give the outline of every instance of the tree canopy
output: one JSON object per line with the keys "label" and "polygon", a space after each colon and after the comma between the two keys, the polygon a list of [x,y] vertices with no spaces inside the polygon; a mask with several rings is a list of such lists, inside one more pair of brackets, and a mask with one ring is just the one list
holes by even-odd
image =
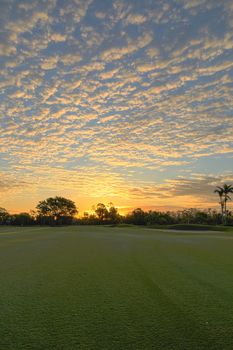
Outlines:
{"label": "tree canopy", "polygon": [[9,216],[9,214],[5,208],[0,207],[0,224],[2,224],[6,222]]}
{"label": "tree canopy", "polygon": [[73,217],[76,213],[77,215],[78,211],[75,204],[72,200],[57,196],[53,198],[51,197],[39,202],[36,208],[37,208],[38,214],[42,216],[49,216],[53,218],[54,220],[58,220],[63,217]]}

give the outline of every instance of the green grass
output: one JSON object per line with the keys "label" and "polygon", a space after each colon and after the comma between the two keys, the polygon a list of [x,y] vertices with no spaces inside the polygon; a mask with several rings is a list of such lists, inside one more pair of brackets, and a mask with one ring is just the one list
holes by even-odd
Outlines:
{"label": "green grass", "polygon": [[0,227],[0,349],[4,350],[97,349],[134,349],[185,350],[189,349],[232,350],[233,338],[233,234],[229,232],[165,232],[143,228],[85,226],[79,227],[30,228]]}
{"label": "green grass", "polygon": [[216,231],[233,232],[233,228],[232,226],[214,225],[193,224],[181,224],[163,225],[153,224],[146,227],[151,228],[160,229],[162,230],[167,229],[175,230],[194,231]]}
{"label": "green grass", "polygon": [[225,232],[233,230],[233,227],[228,226],[216,225],[210,225],[192,224],[175,224],[173,225],[169,225],[168,228],[171,229],[177,230],[181,230],[190,231],[188,230],[195,231],[225,231]]}

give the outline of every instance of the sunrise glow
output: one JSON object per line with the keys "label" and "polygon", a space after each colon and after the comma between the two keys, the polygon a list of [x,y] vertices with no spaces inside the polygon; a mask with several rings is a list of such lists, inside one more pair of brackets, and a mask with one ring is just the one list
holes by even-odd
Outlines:
{"label": "sunrise glow", "polygon": [[90,211],[93,204],[113,202],[123,213],[139,206],[146,209],[173,210],[186,207],[219,208],[213,189],[224,182],[233,183],[233,133],[232,98],[233,10],[232,1],[184,0],[142,1],[116,0],[112,1],[80,0],[56,1],[22,1],[10,0],[1,3],[1,10],[3,35],[1,41],[1,140],[0,144],[1,206],[12,212],[27,211],[34,209],[38,201],[51,196],[60,195],[74,200],[80,212]]}

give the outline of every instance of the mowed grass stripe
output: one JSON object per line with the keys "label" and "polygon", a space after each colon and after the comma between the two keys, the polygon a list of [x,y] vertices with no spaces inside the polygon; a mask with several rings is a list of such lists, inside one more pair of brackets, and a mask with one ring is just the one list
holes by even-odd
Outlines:
{"label": "mowed grass stripe", "polygon": [[74,227],[61,227],[59,228],[43,228],[37,231],[32,228],[17,228],[16,234],[0,236],[0,349],[155,349],[232,349],[233,337],[232,331],[233,323],[232,279],[233,265],[232,252],[233,242],[219,237],[232,237],[227,233],[199,234],[171,233],[138,228]]}

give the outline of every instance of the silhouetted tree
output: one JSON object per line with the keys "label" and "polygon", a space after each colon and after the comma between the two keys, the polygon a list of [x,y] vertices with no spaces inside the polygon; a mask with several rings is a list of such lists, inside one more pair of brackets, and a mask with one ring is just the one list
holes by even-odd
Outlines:
{"label": "silhouetted tree", "polygon": [[131,213],[126,216],[126,222],[131,223],[137,225],[145,225],[146,223],[146,213],[140,208],[134,209]]}
{"label": "silhouetted tree", "polygon": [[98,203],[96,208],[95,211],[96,214],[100,221],[102,221],[106,219],[107,219],[108,215],[108,211],[106,207],[103,203]]}
{"label": "silhouetted tree", "polygon": [[150,211],[147,212],[145,218],[147,226],[148,225],[158,224],[159,225],[168,224],[172,224],[176,223],[176,220],[174,215],[170,212],[159,212],[150,210]]}
{"label": "silhouetted tree", "polygon": [[217,187],[214,192],[219,194],[221,209],[222,216],[222,220],[225,225],[227,222],[227,201],[231,200],[231,196],[230,198],[229,194],[233,193],[233,186],[231,185],[224,184],[222,187],[218,186]]}
{"label": "silhouetted tree", "polygon": [[76,214],[78,213],[75,203],[71,200],[61,197],[57,196],[53,198],[51,197],[43,201],[40,201],[36,207],[38,212],[39,217],[50,217],[52,220],[54,224],[54,222],[61,223],[67,223],[68,219],[72,218]]}
{"label": "silhouetted tree", "polygon": [[118,209],[112,204],[114,203],[109,203],[108,215],[108,219],[109,219],[111,223],[116,223],[120,221],[120,216],[118,212]]}
{"label": "silhouetted tree", "polygon": [[224,204],[224,208],[225,216],[224,214],[225,220],[225,224],[227,221],[227,201],[230,201],[231,200],[231,196],[230,198],[229,194],[233,193],[233,186],[231,185],[224,184],[223,187]]}
{"label": "silhouetted tree", "polygon": [[12,216],[12,224],[15,225],[25,226],[26,225],[30,225],[34,224],[34,220],[32,216],[29,213],[23,212],[24,213],[14,214],[14,216]]}
{"label": "silhouetted tree", "polygon": [[10,215],[5,208],[0,207],[0,224],[6,224],[8,219],[9,219]]}
{"label": "silhouetted tree", "polygon": [[219,186],[218,185],[214,191],[214,193],[217,193],[219,197],[219,202],[221,209],[222,223],[224,223],[224,201],[223,192],[223,188],[222,188]]}

